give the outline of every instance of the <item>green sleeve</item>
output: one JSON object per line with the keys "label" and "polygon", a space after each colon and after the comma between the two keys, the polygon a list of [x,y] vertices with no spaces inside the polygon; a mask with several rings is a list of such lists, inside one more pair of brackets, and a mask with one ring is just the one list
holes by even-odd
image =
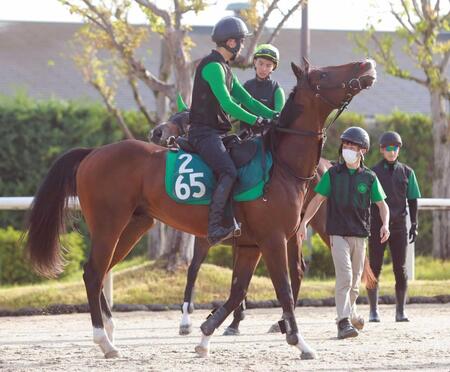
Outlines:
{"label": "green sleeve", "polygon": [[408,179],[407,195],[407,199],[411,200],[412,199],[417,199],[421,197],[421,193],[418,184],[417,179],[413,170],[412,169]]}
{"label": "green sleeve", "polygon": [[316,186],[314,190],[317,193],[323,196],[328,197],[330,196],[331,192],[331,183],[330,178],[329,171],[326,171],[326,172],[322,177],[319,182]]}
{"label": "green sleeve", "polygon": [[205,81],[207,81],[213,93],[224,111],[231,116],[237,119],[252,125],[256,122],[257,117],[239,106],[231,96],[226,87],[225,72],[220,64],[216,62],[210,62],[202,70],[202,76]]}
{"label": "green sleeve", "polygon": [[251,112],[259,116],[270,119],[273,117],[276,112],[271,110],[266,106],[257,100],[253,98],[241,84],[235,75],[233,75],[233,85],[231,95],[247,108]]}
{"label": "green sleeve", "polygon": [[284,90],[280,87],[279,87],[275,90],[274,97],[274,103],[275,105],[274,110],[278,112],[281,112],[282,108],[283,109],[285,101],[285,97]]}
{"label": "green sleeve", "polygon": [[371,193],[371,201],[375,203],[383,200],[386,199],[386,195],[377,177],[375,177],[375,179],[373,183],[372,182]]}

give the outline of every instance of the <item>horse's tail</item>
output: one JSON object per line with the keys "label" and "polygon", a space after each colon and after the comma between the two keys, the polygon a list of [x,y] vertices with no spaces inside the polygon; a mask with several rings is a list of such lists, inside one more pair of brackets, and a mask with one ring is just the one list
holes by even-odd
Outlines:
{"label": "horse's tail", "polygon": [[28,256],[35,271],[44,276],[49,277],[54,277],[63,271],[64,261],[61,252],[59,236],[65,229],[65,218],[67,209],[68,197],[77,195],[76,186],[76,175],[79,164],[93,149],[76,148],[67,152],[55,160],[39,189],[30,208],[27,221],[27,227],[28,233],[26,243],[26,248]]}

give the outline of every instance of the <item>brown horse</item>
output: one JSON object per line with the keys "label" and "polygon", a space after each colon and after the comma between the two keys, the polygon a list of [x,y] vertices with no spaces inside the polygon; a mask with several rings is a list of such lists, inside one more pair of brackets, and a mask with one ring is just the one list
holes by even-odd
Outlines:
{"label": "brown horse", "polygon": [[[194,247],[194,254],[187,273],[187,280],[184,295],[184,301],[182,307],[182,313],[179,330],[179,335],[186,335],[192,333],[192,326],[190,315],[194,309],[194,288],[199,270],[206,257],[211,246],[206,239],[196,237]],[[158,125],[150,132],[149,141],[167,147],[172,146],[176,138],[186,134],[189,128],[189,110],[184,110],[174,114],[165,122]],[[305,268],[302,252],[302,242],[298,240],[295,234],[287,243],[289,273],[294,301],[296,305],[304,274]],[[329,237],[326,233],[326,203],[324,201],[310,223],[311,227],[317,232],[327,246],[331,249]],[[332,165],[329,160],[321,158],[317,170],[317,176],[311,180],[304,202],[303,212],[315,194],[314,189],[321,177]],[[223,335],[240,335],[239,325],[245,316],[244,311],[246,306],[245,301],[233,312],[233,321],[225,330]],[[363,279],[369,288],[373,288],[376,284],[376,280],[371,270],[366,256]],[[279,331],[278,322],[270,328],[269,332]],[[362,328],[364,324],[356,324],[360,319],[352,319],[358,329]]]}
{"label": "brown horse", "polygon": [[[129,140],[92,149],[73,149],[55,161],[37,193],[29,215],[27,247],[31,261],[37,271],[46,276],[55,276],[64,268],[58,239],[64,225],[64,212],[68,197],[77,195],[91,235],[92,246],[89,258],[85,265],[83,278],[86,286],[95,342],[99,345],[107,358],[120,355],[113,344],[113,326],[111,314],[102,292],[103,281],[107,272],[127,255],[137,241],[152,225],[155,218],[177,229],[202,237],[206,236],[209,209],[205,206],[178,204],[165,193],[165,167],[167,148],[134,140]],[[291,64],[298,82],[280,117],[280,124],[273,129],[272,151],[274,164],[266,197],[249,202],[236,203],[235,210],[237,219],[241,221],[243,234],[238,240],[229,299],[201,325],[202,339],[195,351],[202,356],[208,355],[210,338],[215,330],[243,300],[255,268],[261,256],[265,261],[283,312],[282,326],[288,343],[300,349],[302,358],[315,358],[315,352],[304,340],[298,329],[294,313],[294,302],[289,280],[287,262],[287,242],[297,231],[308,181],[315,175],[323,141],[325,120],[333,109],[345,107],[356,94],[372,85],[376,77],[375,64],[371,59],[339,66],[309,69],[307,61],[304,68]]]}

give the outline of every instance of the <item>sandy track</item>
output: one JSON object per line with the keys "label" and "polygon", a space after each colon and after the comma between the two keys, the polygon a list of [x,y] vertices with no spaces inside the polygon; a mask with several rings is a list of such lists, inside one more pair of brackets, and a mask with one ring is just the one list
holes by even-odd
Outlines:
{"label": "sandy track", "polygon": [[[280,316],[280,309],[249,310],[241,328],[242,336],[221,336],[223,328],[218,330],[212,342],[211,356],[206,359],[195,357],[194,348],[200,337],[199,325],[207,315],[207,311],[197,311],[193,314],[194,332],[189,336],[178,336],[178,325],[181,312],[139,312],[114,314],[117,321],[116,346],[120,348],[122,355],[120,359],[104,360],[100,351],[92,342],[89,314],[0,318],[0,371],[103,371],[107,370],[136,371],[234,371],[347,370],[450,370],[450,304],[428,305],[410,305],[406,308],[412,321],[408,323],[394,323],[394,306],[381,306],[382,323],[368,323],[358,338],[347,340],[337,340],[334,322],[334,308],[298,308],[297,313],[300,328],[306,340],[317,350],[319,359],[310,361],[301,361],[297,350],[288,346],[282,336],[267,334],[267,328]],[[360,313],[366,316],[368,311],[367,306],[359,306]]]}

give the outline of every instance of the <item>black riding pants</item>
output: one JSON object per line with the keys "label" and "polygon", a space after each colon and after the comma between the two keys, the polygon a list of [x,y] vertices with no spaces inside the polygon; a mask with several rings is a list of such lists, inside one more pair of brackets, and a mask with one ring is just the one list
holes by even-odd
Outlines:
{"label": "black riding pants", "polygon": [[234,180],[237,178],[237,171],[233,162],[222,141],[222,133],[209,127],[192,127],[189,132],[189,141],[201,157],[213,171],[218,181],[220,182],[220,178],[224,176],[228,176]]}
{"label": "black riding pants", "polygon": [[408,246],[406,222],[404,219],[401,221],[390,224],[390,236],[387,242],[380,244],[380,233],[381,223],[371,223],[371,235],[369,238],[369,257],[371,269],[378,280],[382,267],[384,254],[386,246],[389,245],[392,258],[394,275],[396,283],[395,288],[399,290],[405,290],[407,286],[406,256],[407,244]]}

